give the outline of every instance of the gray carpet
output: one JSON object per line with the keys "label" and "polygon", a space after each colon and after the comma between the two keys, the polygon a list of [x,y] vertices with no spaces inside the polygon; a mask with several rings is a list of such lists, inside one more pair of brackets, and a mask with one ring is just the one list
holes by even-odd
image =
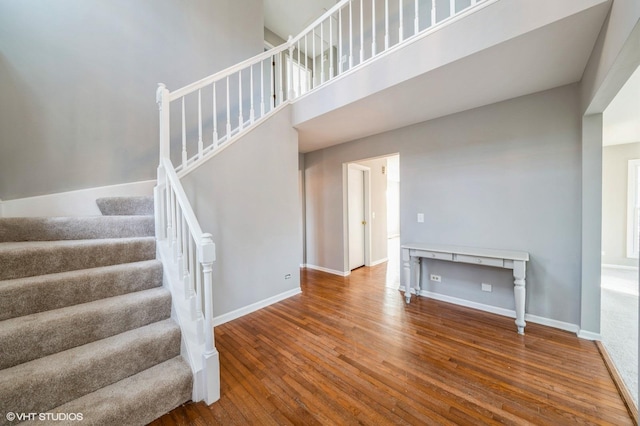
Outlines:
{"label": "gray carpet", "polygon": [[[101,201],[102,212],[116,215],[80,218],[0,218],[0,425],[15,424],[19,421],[10,422],[7,413],[81,413],[84,420],[56,421],[56,425],[72,424],[111,425],[145,425],[190,399],[193,381],[190,366],[180,357],[181,335],[179,327],[170,319],[171,295],[162,285],[162,265],[155,258],[155,246],[152,198],[137,197],[131,200],[125,198],[105,199]],[[32,424],[48,424],[37,420]]]}
{"label": "gray carpet", "polygon": [[634,399],[638,402],[638,275],[638,271],[625,271],[603,268],[602,278],[601,317],[601,329],[602,341]]}

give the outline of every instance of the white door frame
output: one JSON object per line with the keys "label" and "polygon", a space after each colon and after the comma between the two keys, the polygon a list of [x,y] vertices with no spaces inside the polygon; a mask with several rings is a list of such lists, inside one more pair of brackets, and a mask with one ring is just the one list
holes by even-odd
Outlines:
{"label": "white door frame", "polygon": [[348,203],[348,172],[349,168],[360,170],[364,172],[364,207],[366,224],[365,227],[365,248],[364,252],[365,266],[370,266],[371,262],[371,234],[370,230],[371,218],[371,197],[370,168],[354,163],[343,163],[343,256],[343,269],[345,276],[349,275],[351,271],[349,267],[349,246]]}

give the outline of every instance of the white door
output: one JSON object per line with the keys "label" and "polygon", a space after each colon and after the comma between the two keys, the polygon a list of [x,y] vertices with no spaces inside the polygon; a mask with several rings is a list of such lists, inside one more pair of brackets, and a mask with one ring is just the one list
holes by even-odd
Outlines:
{"label": "white door", "polygon": [[349,269],[352,270],[365,264],[365,228],[366,224],[365,217],[364,194],[364,171],[350,167],[348,169],[348,218],[349,240]]}

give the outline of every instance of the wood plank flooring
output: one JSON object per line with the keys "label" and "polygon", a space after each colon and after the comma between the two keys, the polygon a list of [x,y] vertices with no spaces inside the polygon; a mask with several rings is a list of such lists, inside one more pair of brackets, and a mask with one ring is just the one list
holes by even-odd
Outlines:
{"label": "wood plank flooring", "polygon": [[400,291],[385,287],[386,265],[358,269],[345,278],[311,270],[302,270],[302,294],[291,298],[216,328],[216,345],[220,353],[222,398],[210,406],[200,403],[189,403],[154,421],[152,426],[169,425],[434,425],[533,424],[537,425],[600,424],[622,425],[633,424],[594,343],[579,339],[573,334],[530,323],[524,336],[518,335],[512,319],[424,298],[413,298],[410,305],[405,305]]}

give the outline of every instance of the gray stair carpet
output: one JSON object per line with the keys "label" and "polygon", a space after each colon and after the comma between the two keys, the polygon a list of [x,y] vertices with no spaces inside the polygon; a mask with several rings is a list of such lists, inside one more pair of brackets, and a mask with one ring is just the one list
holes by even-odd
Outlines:
{"label": "gray stair carpet", "polygon": [[126,215],[154,215],[154,201],[152,197],[139,196],[141,197],[110,197],[100,198],[95,200],[103,216]]}
{"label": "gray stair carpet", "polygon": [[[181,331],[171,319],[171,297],[169,291],[162,287],[162,265],[155,257],[153,200],[145,197],[105,199],[105,211],[112,216],[68,218],[0,218],[0,425],[18,424],[8,420],[6,413],[82,413],[83,420],[55,421],[54,424],[129,425],[145,425],[190,399],[193,381],[190,366],[180,357]],[[33,424],[47,424],[36,419]]]}

